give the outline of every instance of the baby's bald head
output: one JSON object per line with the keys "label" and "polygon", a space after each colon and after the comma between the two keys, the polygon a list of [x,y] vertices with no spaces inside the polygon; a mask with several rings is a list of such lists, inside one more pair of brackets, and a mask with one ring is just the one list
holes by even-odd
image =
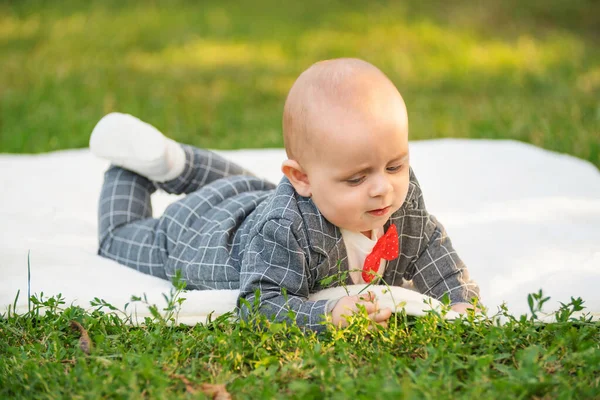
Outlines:
{"label": "baby's bald head", "polygon": [[406,109],[402,98],[394,85],[379,69],[367,62],[357,59],[334,59],[316,63],[302,73],[291,88],[284,107],[283,124],[284,142],[288,158],[298,161],[300,164],[319,154],[324,145],[323,139],[330,139],[328,144],[344,138],[345,133],[354,130],[343,128],[345,124],[355,124],[368,120],[375,123],[380,120],[390,119],[390,112],[395,120],[407,129]]}

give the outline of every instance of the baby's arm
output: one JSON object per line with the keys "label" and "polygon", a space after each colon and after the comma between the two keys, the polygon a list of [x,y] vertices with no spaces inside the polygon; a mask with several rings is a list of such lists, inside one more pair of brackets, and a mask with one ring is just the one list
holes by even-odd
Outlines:
{"label": "baby's arm", "polygon": [[[323,323],[325,315],[329,313],[335,304],[335,301],[328,300],[308,301],[310,290],[308,260],[294,233],[294,229],[291,221],[283,219],[272,219],[257,227],[257,231],[250,233],[249,241],[243,256],[240,274],[240,299],[244,299],[252,306],[256,300],[256,290],[260,291],[258,302],[260,312],[269,318],[273,318],[278,321],[289,320],[288,310],[294,311],[297,324],[316,331],[321,331],[325,329]],[[246,317],[250,311],[244,304],[239,303],[242,317]]]}
{"label": "baby's arm", "polygon": [[[416,288],[422,293],[440,300],[446,293],[449,297],[451,305],[462,303],[470,303],[472,298],[479,298],[479,289],[476,283],[470,279],[469,273],[465,265],[456,252],[444,228],[435,217],[429,215],[427,224],[429,229],[424,230],[429,233],[429,241],[424,241],[418,257],[415,261],[407,270],[407,275],[411,277]],[[457,306],[457,312],[461,308]]]}
{"label": "baby's arm", "polygon": [[[414,205],[406,218],[412,218],[416,221],[423,221],[423,225],[412,226],[412,231],[399,233],[403,235],[411,236],[418,230],[421,234],[416,257],[407,267],[404,274],[404,278],[412,281],[419,292],[440,300],[446,293],[449,297],[452,306],[455,311],[464,312],[466,307],[458,303],[470,304],[472,298],[479,298],[479,287],[470,277],[466,266],[455,250],[443,226],[433,215],[429,214],[426,208],[422,192],[413,171],[411,169],[411,181],[414,185],[415,191],[412,195]],[[402,224],[405,228],[412,224]]]}
{"label": "baby's arm", "polygon": [[[337,326],[344,326],[346,322],[345,316],[359,310],[358,304],[364,306],[369,316],[374,322],[385,326],[385,321],[391,316],[391,309],[379,310],[373,294],[366,294],[362,296],[347,296],[337,300],[325,300],[311,301],[307,299],[310,293],[310,273],[307,257],[294,233],[292,222],[284,219],[274,219],[266,222],[257,232],[251,233],[251,237],[242,261],[240,277],[240,298],[246,300],[251,306],[256,300],[255,291],[260,289],[259,309],[262,314],[279,321],[289,320],[288,310],[295,312],[295,323],[320,332],[326,328],[322,323],[329,313],[332,317],[332,322]],[[244,304],[240,304],[242,317],[246,317],[249,311]]]}

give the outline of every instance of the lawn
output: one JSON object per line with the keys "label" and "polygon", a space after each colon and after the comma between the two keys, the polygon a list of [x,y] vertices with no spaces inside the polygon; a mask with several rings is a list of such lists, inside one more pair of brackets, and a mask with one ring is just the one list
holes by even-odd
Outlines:
{"label": "lawn", "polygon": [[[97,310],[85,311],[78,307],[65,307],[58,296],[43,301],[34,296],[31,311],[25,315],[6,314],[0,322],[0,398],[215,398],[207,385],[215,385],[221,396],[230,395],[237,399],[287,398],[302,399],[325,398],[413,399],[466,398],[530,398],[543,399],[598,398],[600,394],[600,324],[570,317],[572,311],[579,309],[579,300],[566,305],[558,323],[540,325],[531,318],[510,318],[502,325],[471,315],[465,319],[449,322],[434,314],[416,318],[396,313],[387,329],[369,329],[369,319],[357,314],[346,329],[330,329],[324,334],[302,332],[297,326],[271,322],[255,317],[246,322],[222,317],[193,327],[175,326],[163,317],[148,318],[144,326],[134,327],[123,323],[117,316],[103,313],[100,300],[95,306]],[[532,310],[538,309],[543,297],[533,295]],[[175,295],[170,304],[176,306],[179,296]]]}
{"label": "lawn", "polygon": [[101,116],[112,111],[129,112],[151,123],[177,140],[210,148],[281,147],[281,113],[285,95],[299,73],[317,60],[342,56],[363,57],[378,66],[397,84],[408,105],[412,140],[446,137],[515,139],[586,159],[600,167],[600,32],[598,28],[599,2],[590,0],[454,2],[314,1],[291,2],[259,1],[68,1],[55,2],[39,1],[5,1],[0,3],[0,152],[38,152],[87,146],[90,131]]}
{"label": "lawn", "polygon": [[[93,126],[106,112],[119,111],[137,115],[179,141],[216,149],[281,147],[281,113],[285,96],[296,76],[316,60],[344,56],[363,57],[378,66],[394,81],[407,102],[412,140],[448,137],[514,139],[583,158],[600,167],[600,2],[591,0],[503,1],[303,1],[299,2],[253,1],[23,1],[0,1],[0,152],[27,153],[86,147]],[[257,319],[247,322],[221,318],[191,327],[175,325],[160,318],[148,319],[143,327],[126,324],[99,305],[87,310],[62,304],[56,293],[54,298],[33,298],[32,311],[24,315],[4,314],[0,319],[0,398],[211,398],[204,384],[222,385],[235,398],[540,398],[600,398],[600,323],[569,319],[568,311],[578,309],[577,301],[565,308],[561,322],[544,325],[526,317],[510,319],[502,325],[473,318],[449,323],[432,314],[420,319],[397,314],[387,330],[368,330],[366,320],[357,315],[349,328],[316,335],[288,326]],[[532,297],[532,309],[542,300]]]}

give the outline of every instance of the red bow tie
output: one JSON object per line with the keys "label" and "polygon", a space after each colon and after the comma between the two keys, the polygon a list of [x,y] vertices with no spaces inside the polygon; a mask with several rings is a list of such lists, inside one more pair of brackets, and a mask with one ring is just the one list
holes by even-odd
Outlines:
{"label": "red bow tie", "polygon": [[374,279],[375,275],[379,269],[381,259],[392,260],[398,257],[399,249],[399,243],[396,225],[391,224],[386,233],[380,238],[379,238],[372,251],[366,258],[363,266],[362,277],[365,282],[369,283]]}

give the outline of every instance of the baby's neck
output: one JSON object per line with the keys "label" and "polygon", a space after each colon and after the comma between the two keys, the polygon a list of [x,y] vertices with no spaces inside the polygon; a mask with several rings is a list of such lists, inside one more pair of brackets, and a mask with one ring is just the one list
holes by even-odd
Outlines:
{"label": "baby's neck", "polygon": [[361,231],[349,230],[344,228],[340,228],[341,231],[351,232],[354,234],[360,234],[365,237],[371,240],[378,240],[384,233],[384,227],[382,226],[383,227],[373,229],[368,231]]}
{"label": "baby's neck", "polygon": [[363,235],[369,239],[373,240],[377,240],[384,234],[384,230],[383,225],[382,227],[375,229],[374,229],[367,231],[361,232]]}

